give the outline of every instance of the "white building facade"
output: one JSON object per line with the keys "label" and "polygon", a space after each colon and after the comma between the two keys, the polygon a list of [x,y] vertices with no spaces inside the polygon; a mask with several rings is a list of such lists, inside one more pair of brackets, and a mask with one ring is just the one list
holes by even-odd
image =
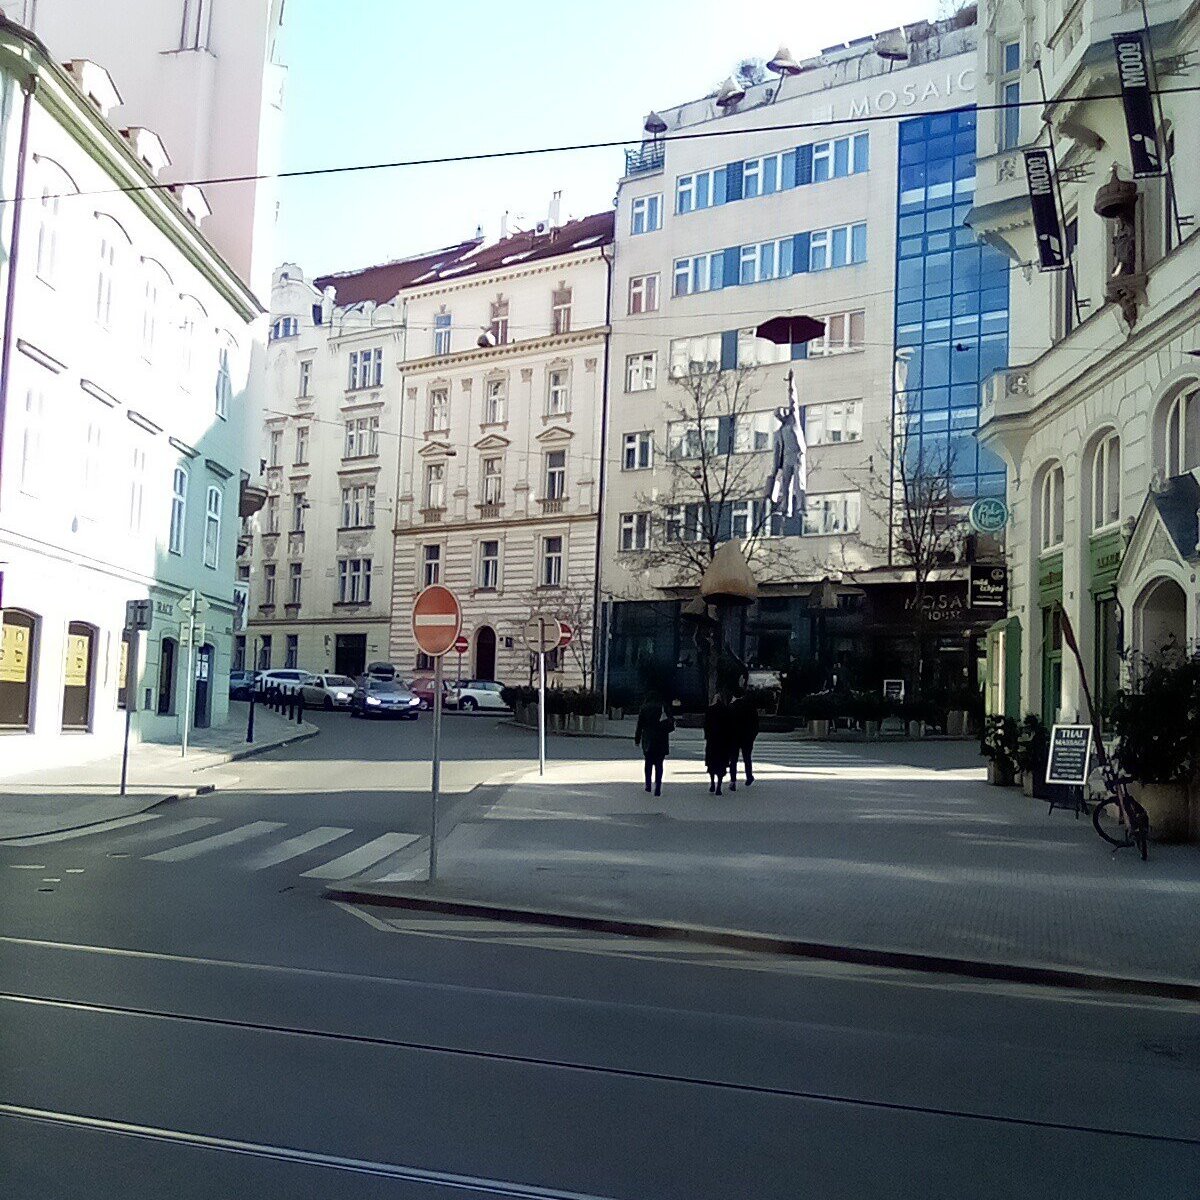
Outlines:
{"label": "white building facade", "polygon": [[393,661],[414,672],[433,665],[417,651],[410,625],[411,604],[421,588],[435,582],[451,587],[461,599],[468,646],[462,666],[464,676],[524,684],[530,678],[531,658],[520,637],[521,628],[534,611],[557,616],[573,625],[574,643],[549,663],[557,683],[576,686],[590,680],[608,330],[607,307],[613,216],[608,212],[558,224],[554,206],[538,232],[520,233],[477,248],[415,282],[401,294],[407,330],[395,537],[390,650]]}
{"label": "white building facade", "polygon": [[[741,623],[740,651],[751,668],[783,670],[820,659],[812,687],[827,686],[831,676],[905,674],[907,575],[889,555],[889,494],[893,456],[906,439],[952,465],[956,497],[1004,494],[1003,463],[976,443],[980,378],[1007,361],[1007,263],[964,227],[975,183],[976,30],[970,10],[951,20],[906,28],[905,61],[884,60],[870,38],[828,50],[784,77],[738,87],[743,98],[714,96],[660,112],[661,129],[628,155],[617,208],[608,483],[603,528],[603,591],[613,602],[609,677],[615,691],[636,693],[690,656],[678,605],[696,589],[659,551],[666,540],[695,537],[708,521],[722,541],[760,531],[752,563],[764,596]],[[805,515],[766,516],[777,408],[788,403],[787,373],[793,372],[809,449]],[[973,678],[978,626],[967,610],[965,564],[939,574],[930,600],[946,618],[939,658],[956,680]],[[736,416],[712,415],[710,431],[684,437],[688,391],[721,373],[746,372]],[[709,516],[689,480],[705,438],[719,461],[729,452],[737,483]],[[777,346],[755,336],[755,327],[773,316],[806,314],[825,321],[825,336],[807,345]],[[822,632],[808,609],[820,597]],[[895,414],[916,414],[906,431]]]}
{"label": "white building facade", "polygon": [[[1134,178],[1121,99],[1089,99],[1120,91],[1112,35],[1144,30],[1141,8],[1114,0],[1048,6],[1010,1],[988,5],[988,36],[981,42],[979,71],[993,97],[1036,94],[1038,46],[1049,99],[1044,126],[1038,106],[980,128],[980,187],[971,224],[1024,267],[1013,275],[1013,365],[988,381],[981,437],[1008,461],[1012,518],[1008,530],[1011,587],[1008,618],[996,625],[989,643],[989,707],[1018,718],[1031,711],[1046,720],[1087,718],[1079,671],[1062,638],[1064,613],[1077,633],[1088,683],[1103,710],[1140,657],[1167,647],[1195,650],[1200,629],[1200,531],[1197,527],[1200,492],[1200,303],[1195,288],[1200,262],[1194,216],[1200,203],[1200,161],[1183,149],[1200,113],[1192,93],[1161,94],[1155,112],[1156,133],[1173,177]],[[1041,273],[1020,151],[1049,141],[1056,146],[1064,238],[1072,269]],[[1149,0],[1150,43],[1160,66],[1197,51],[1200,29],[1195,4]]]}
{"label": "white building facade", "polygon": [[[136,704],[135,734],[147,740],[178,740],[187,709],[194,725],[219,724],[226,715],[235,618],[234,569],[241,488],[242,412],[250,356],[248,326],[261,312],[246,286],[199,230],[205,207],[191,191],[155,188],[164,157],[159,139],[146,129],[116,130],[105,117],[116,97],[108,74],[92,63],[74,62],[66,72],[23,30],[6,23],[0,27],[3,91],[6,274],[15,271],[5,320],[0,466],[0,570],[3,574],[3,641],[0,656],[0,755],[6,768],[95,757],[117,746],[127,702]],[[153,601],[154,625],[137,646],[136,697],[126,695],[122,633],[127,600]],[[180,599],[195,591],[207,607],[191,658],[181,633]]]}

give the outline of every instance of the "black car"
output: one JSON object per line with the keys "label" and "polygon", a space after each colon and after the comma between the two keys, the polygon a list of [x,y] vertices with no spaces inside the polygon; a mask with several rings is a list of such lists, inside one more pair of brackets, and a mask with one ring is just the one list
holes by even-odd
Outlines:
{"label": "black car", "polygon": [[420,709],[420,699],[394,681],[364,677],[352,693],[349,712],[352,717],[393,716],[416,720]]}

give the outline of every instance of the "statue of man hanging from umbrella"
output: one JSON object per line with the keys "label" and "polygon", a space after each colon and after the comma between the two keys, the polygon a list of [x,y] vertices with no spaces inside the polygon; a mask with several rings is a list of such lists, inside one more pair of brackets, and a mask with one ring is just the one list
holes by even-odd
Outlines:
{"label": "statue of man hanging from umbrella", "polygon": [[[786,517],[799,518],[803,511],[806,486],[807,450],[803,428],[800,417],[794,371],[790,369],[787,377],[788,403],[774,410],[778,425],[774,433],[772,451],[772,468],[766,484],[765,496],[769,511]],[[802,315],[773,318],[756,328],[757,336],[781,345],[800,345],[824,334],[824,322]]]}

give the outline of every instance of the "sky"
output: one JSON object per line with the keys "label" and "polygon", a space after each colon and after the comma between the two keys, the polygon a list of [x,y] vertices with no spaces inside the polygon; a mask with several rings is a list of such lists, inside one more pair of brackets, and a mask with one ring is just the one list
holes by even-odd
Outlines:
{"label": "sky", "polygon": [[[283,57],[288,66],[282,163],[284,171],[618,139],[639,140],[645,113],[705,95],[747,56],[768,59],[784,43],[798,60],[858,36],[945,14],[947,0],[614,0],[521,5],[490,0],[336,0],[287,0]],[[275,258],[299,264],[309,277],[400,258],[471,237],[478,225],[494,240],[505,210],[531,223],[546,214],[553,191],[563,191],[563,216],[581,216],[610,208],[624,164],[621,148],[514,157],[490,162],[379,170],[281,181]]]}

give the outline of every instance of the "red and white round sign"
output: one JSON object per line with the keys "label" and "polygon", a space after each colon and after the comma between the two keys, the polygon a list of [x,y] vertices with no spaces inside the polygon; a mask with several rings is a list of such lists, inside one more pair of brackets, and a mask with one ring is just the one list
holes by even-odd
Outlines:
{"label": "red and white round sign", "polygon": [[560,649],[565,649],[573,642],[574,630],[572,625],[564,621],[560,621],[560,637],[558,645]]}
{"label": "red and white round sign", "polygon": [[461,631],[462,617],[459,602],[454,593],[444,586],[436,584],[427,587],[421,591],[414,602],[412,614],[412,626],[415,639],[420,650],[431,657],[441,657],[453,648]]}
{"label": "red and white round sign", "polygon": [[453,648],[456,653],[460,655],[466,653],[469,648],[469,640],[466,635],[460,633],[455,640]]}

